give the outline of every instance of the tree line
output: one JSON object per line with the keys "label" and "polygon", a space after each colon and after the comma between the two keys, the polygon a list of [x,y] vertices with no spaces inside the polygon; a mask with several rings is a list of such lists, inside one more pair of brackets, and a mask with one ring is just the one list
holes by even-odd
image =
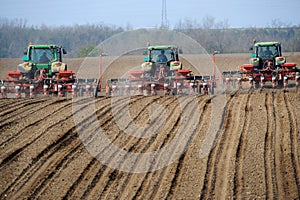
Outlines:
{"label": "tree line", "polygon": [[[118,33],[133,29],[129,26],[123,27],[101,24],[92,24],[54,27],[50,27],[46,25],[42,25],[37,27],[33,26],[28,26],[26,20],[20,19],[9,20],[4,18],[0,18],[0,58],[16,58],[21,57],[24,50],[30,42],[37,44],[54,44],[63,45],[68,52],[68,57],[85,57],[95,47],[103,41],[112,36]],[[254,27],[246,28],[230,28],[228,20],[220,21],[216,21],[214,17],[207,16],[201,23],[189,20],[181,20],[174,26],[173,30],[184,33],[192,38],[202,45],[209,53],[217,50],[223,53],[238,53],[249,52],[249,48],[254,38],[260,41],[277,41],[282,43],[283,51],[288,52],[300,52],[300,26],[292,26],[286,25],[277,20],[272,21],[270,27],[264,28],[258,28]]]}

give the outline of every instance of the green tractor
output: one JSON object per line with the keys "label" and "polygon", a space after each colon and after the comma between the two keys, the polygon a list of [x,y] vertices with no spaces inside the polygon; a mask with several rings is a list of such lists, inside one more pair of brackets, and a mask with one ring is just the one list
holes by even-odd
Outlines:
{"label": "green tractor", "polygon": [[195,76],[190,69],[184,69],[181,61],[179,55],[181,51],[177,46],[171,45],[158,45],[156,46],[148,46],[144,53],[145,57],[140,69],[131,71],[128,77],[124,79],[116,78],[108,79],[107,88],[111,83],[111,95],[143,95],[147,96],[151,95],[155,95],[159,93],[166,95],[173,95],[192,94],[201,93],[208,94],[208,92],[213,93],[212,82],[212,76]]}
{"label": "green tractor", "polygon": [[32,97],[36,95],[41,93],[45,96],[52,95],[65,96],[69,92],[74,92],[73,85],[76,81],[74,73],[70,70],[67,69],[67,65],[62,61],[62,55],[67,53],[63,47],[55,45],[33,45],[31,42],[24,52],[24,56],[22,58],[23,62],[17,66],[17,71],[8,71],[6,80],[1,80],[1,93],[4,98],[10,93],[15,93],[16,98],[20,98],[24,92],[25,97]]}
{"label": "green tractor", "polygon": [[254,39],[254,43],[252,48],[250,49],[254,51],[250,59],[248,64],[241,65],[239,71],[231,71],[223,72],[223,81],[225,80],[227,87],[231,83],[235,84],[237,82],[238,87],[242,87],[242,82],[249,82],[250,88],[257,88],[260,86],[264,89],[266,82],[272,83],[272,88],[281,87],[288,88],[288,81],[291,80],[295,82],[295,86],[298,87],[300,82],[300,70],[297,68],[295,63],[290,63],[286,62],[286,58],[282,56],[281,45],[279,42],[257,42]]}
{"label": "green tractor", "polygon": [[[24,56],[22,57],[23,63],[18,65],[17,70],[22,73],[23,77],[29,79],[38,79],[41,75],[44,78],[55,78],[59,72],[60,71],[67,71],[67,65],[62,62],[62,55],[67,53],[65,49],[60,46],[52,45],[34,45],[30,44],[24,52]],[[43,72],[43,74],[40,73]]]}

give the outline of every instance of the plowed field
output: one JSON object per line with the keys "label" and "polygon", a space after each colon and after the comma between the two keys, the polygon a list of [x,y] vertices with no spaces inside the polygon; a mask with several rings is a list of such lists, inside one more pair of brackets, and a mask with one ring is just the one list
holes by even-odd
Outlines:
{"label": "plowed field", "polygon": [[[124,97],[113,97],[83,98],[75,101],[68,98],[0,99],[0,199],[262,199],[300,199],[300,95],[294,91],[270,90],[249,92],[241,91],[226,95],[226,106],[219,109],[223,123],[217,127],[217,135],[208,135],[212,122],[218,118],[212,114],[215,96],[202,96],[164,97],[160,96],[150,97],[131,96],[129,103]],[[112,67],[105,72],[103,79],[113,76],[118,77],[134,66],[139,66],[143,57],[120,58],[112,63]],[[216,56],[216,62],[220,70],[236,70],[237,66],[247,62],[249,54],[221,54]],[[21,59],[0,59],[0,79],[4,79],[8,70],[15,70]],[[142,156],[129,160],[131,154],[148,154],[165,149],[177,139],[179,134],[180,141],[165,155],[159,154],[150,162]],[[83,59],[66,59],[69,68],[76,72],[84,61]],[[94,76],[99,64],[99,58],[93,58],[85,63],[93,67],[86,71]],[[98,146],[92,142],[100,139],[98,132],[100,128],[110,143]],[[287,61],[300,63],[300,53],[288,53]],[[118,151],[114,151],[110,146],[114,146],[128,153],[121,157]],[[134,125],[144,131],[133,131],[134,135],[127,134]],[[88,146],[102,149],[96,155],[91,152]],[[75,119],[75,115],[82,117],[79,124]],[[111,58],[104,57],[104,62],[111,62]],[[128,115],[132,121],[121,118]],[[143,167],[148,170],[137,173]],[[209,149],[204,155],[202,149]],[[105,162],[100,158],[105,155]],[[81,135],[80,130],[86,130]],[[212,142],[210,147],[207,141]],[[122,70],[117,67],[122,65]]]}
{"label": "plowed field", "polygon": [[[91,141],[94,137],[93,130],[98,127],[91,127],[90,115],[82,116],[82,123],[76,126],[74,121],[72,107],[74,103],[71,99],[63,98],[7,99],[0,99],[0,199],[145,199],[204,199],[217,198],[258,199],[262,198],[279,199],[299,199],[300,195],[300,102],[300,94],[289,92],[266,91],[268,92],[241,93],[237,92],[227,96],[227,106],[219,111],[223,113],[223,123],[214,139],[214,145],[206,156],[200,156],[199,152],[205,139],[211,120],[212,101],[214,97],[209,95],[205,96],[165,97],[160,96],[150,97],[131,97],[129,105],[130,115],[136,124],[148,126],[148,130],[154,130],[158,122],[149,113],[153,105],[163,108],[166,121],[157,134],[147,138],[130,136],[120,129],[113,114],[112,107],[112,98],[80,99],[75,103],[81,111],[87,110],[90,104],[94,104],[98,125],[113,144],[129,152],[136,152],[143,153],[157,151],[168,145],[174,138],[181,124],[185,123],[186,130],[191,132],[186,139],[185,150],[180,157],[169,165],[160,169],[151,171],[152,165],[146,173],[135,173],[125,172],[109,167],[117,158],[117,154],[104,148],[103,152],[109,156],[106,166],[88,152],[76,130],[80,128],[91,131]],[[113,104],[119,113],[125,112],[126,104],[123,97],[114,97],[119,99]],[[143,165],[143,160],[136,158],[133,167]],[[185,102],[183,108],[178,100]],[[189,127],[197,127],[191,131]],[[159,109],[156,114],[160,116]],[[191,102],[197,102],[194,106]]]}

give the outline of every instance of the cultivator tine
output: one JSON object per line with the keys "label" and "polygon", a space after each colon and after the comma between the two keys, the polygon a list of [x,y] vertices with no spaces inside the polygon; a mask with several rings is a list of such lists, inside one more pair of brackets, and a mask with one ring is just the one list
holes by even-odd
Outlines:
{"label": "cultivator tine", "polygon": [[295,77],[296,84],[295,82],[296,87],[300,86],[299,85],[300,79],[300,75],[297,73]]}
{"label": "cultivator tine", "polygon": [[77,97],[77,86],[76,85],[72,85],[72,97]]}
{"label": "cultivator tine", "polygon": [[45,84],[43,87],[44,94],[43,95],[44,97],[48,97],[49,93],[48,89],[49,87],[49,86]]}
{"label": "cultivator tine", "polygon": [[58,89],[58,96],[61,97],[63,96],[63,87],[60,83],[57,87]]}
{"label": "cultivator tine", "polygon": [[6,88],[3,84],[1,87],[1,94],[2,98],[7,98]]}
{"label": "cultivator tine", "polygon": [[15,88],[15,98],[21,98],[21,87],[18,85],[16,85]]}
{"label": "cultivator tine", "polygon": [[259,77],[261,78],[261,88],[264,88],[265,86],[265,77],[263,76]]}
{"label": "cultivator tine", "polygon": [[30,85],[29,89],[30,97],[31,98],[33,98],[35,96],[34,91],[34,85]]}
{"label": "cultivator tine", "polygon": [[284,88],[286,89],[288,86],[288,77],[286,76],[284,76]]}

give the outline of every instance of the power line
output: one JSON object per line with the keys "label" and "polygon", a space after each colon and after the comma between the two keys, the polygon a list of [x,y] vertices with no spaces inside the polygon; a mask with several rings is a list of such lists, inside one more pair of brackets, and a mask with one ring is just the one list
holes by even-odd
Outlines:
{"label": "power line", "polygon": [[161,28],[168,28],[167,12],[167,5],[166,0],[162,0],[162,9],[161,24]]}

